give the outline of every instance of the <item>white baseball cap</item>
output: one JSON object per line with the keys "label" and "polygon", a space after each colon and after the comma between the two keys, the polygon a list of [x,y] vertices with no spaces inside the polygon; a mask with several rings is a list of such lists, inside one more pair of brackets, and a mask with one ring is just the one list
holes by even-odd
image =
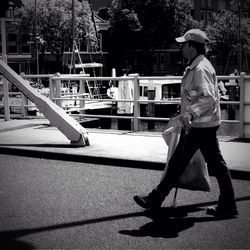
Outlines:
{"label": "white baseball cap", "polygon": [[192,29],[188,31],[184,34],[184,35],[175,39],[178,43],[183,43],[189,41],[196,41],[194,42],[202,43],[209,42],[209,40],[205,32],[199,29]]}

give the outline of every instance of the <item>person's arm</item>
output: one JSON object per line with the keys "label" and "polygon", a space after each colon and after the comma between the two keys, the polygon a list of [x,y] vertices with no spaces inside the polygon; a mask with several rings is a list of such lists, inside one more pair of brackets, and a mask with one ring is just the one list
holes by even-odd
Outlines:
{"label": "person's arm", "polygon": [[201,69],[197,69],[194,74],[193,82],[194,84],[194,89],[190,90],[188,94],[190,99],[191,104],[186,107],[186,111],[184,115],[184,117],[191,117],[190,119],[192,120],[200,116],[208,111],[213,105],[216,100],[215,93],[215,78],[213,74],[207,70]]}

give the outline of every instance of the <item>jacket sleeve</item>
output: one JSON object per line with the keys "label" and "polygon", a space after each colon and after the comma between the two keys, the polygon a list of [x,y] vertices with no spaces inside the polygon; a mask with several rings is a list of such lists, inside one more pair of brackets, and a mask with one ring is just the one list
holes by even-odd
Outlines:
{"label": "jacket sleeve", "polygon": [[216,99],[215,94],[215,85],[213,73],[206,69],[196,69],[194,74],[193,81],[193,87],[189,92],[188,94],[190,102],[190,105],[187,105],[186,110],[187,112],[191,113],[194,118],[199,117],[203,114],[210,110],[214,103]]}

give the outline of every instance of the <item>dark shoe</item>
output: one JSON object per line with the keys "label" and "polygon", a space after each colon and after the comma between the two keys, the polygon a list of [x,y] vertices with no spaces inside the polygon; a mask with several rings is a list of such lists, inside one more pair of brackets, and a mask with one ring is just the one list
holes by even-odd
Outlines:
{"label": "dark shoe", "polygon": [[148,209],[157,208],[161,207],[161,205],[163,201],[160,197],[153,192],[146,196],[139,196],[137,195],[133,197],[134,201],[140,206],[143,208]]}
{"label": "dark shoe", "polygon": [[233,218],[237,217],[238,213],[238,211],[236,205],[229,206],[225,206],[219,205],[215,207],[211,207],[207,208],[206,213],[209,215],[211,215],[217,218]]}

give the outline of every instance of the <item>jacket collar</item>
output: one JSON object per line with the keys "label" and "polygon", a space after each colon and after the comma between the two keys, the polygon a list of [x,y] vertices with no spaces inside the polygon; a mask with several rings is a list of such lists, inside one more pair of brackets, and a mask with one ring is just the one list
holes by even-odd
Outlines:
{"label": "jacket collar", "polygon": [[199,55],[193,59],[190,63],[192,64],[188,65],[187,69],[192,69],[196,67],[204,58],[205,56],[201,54],[202,55]]}

